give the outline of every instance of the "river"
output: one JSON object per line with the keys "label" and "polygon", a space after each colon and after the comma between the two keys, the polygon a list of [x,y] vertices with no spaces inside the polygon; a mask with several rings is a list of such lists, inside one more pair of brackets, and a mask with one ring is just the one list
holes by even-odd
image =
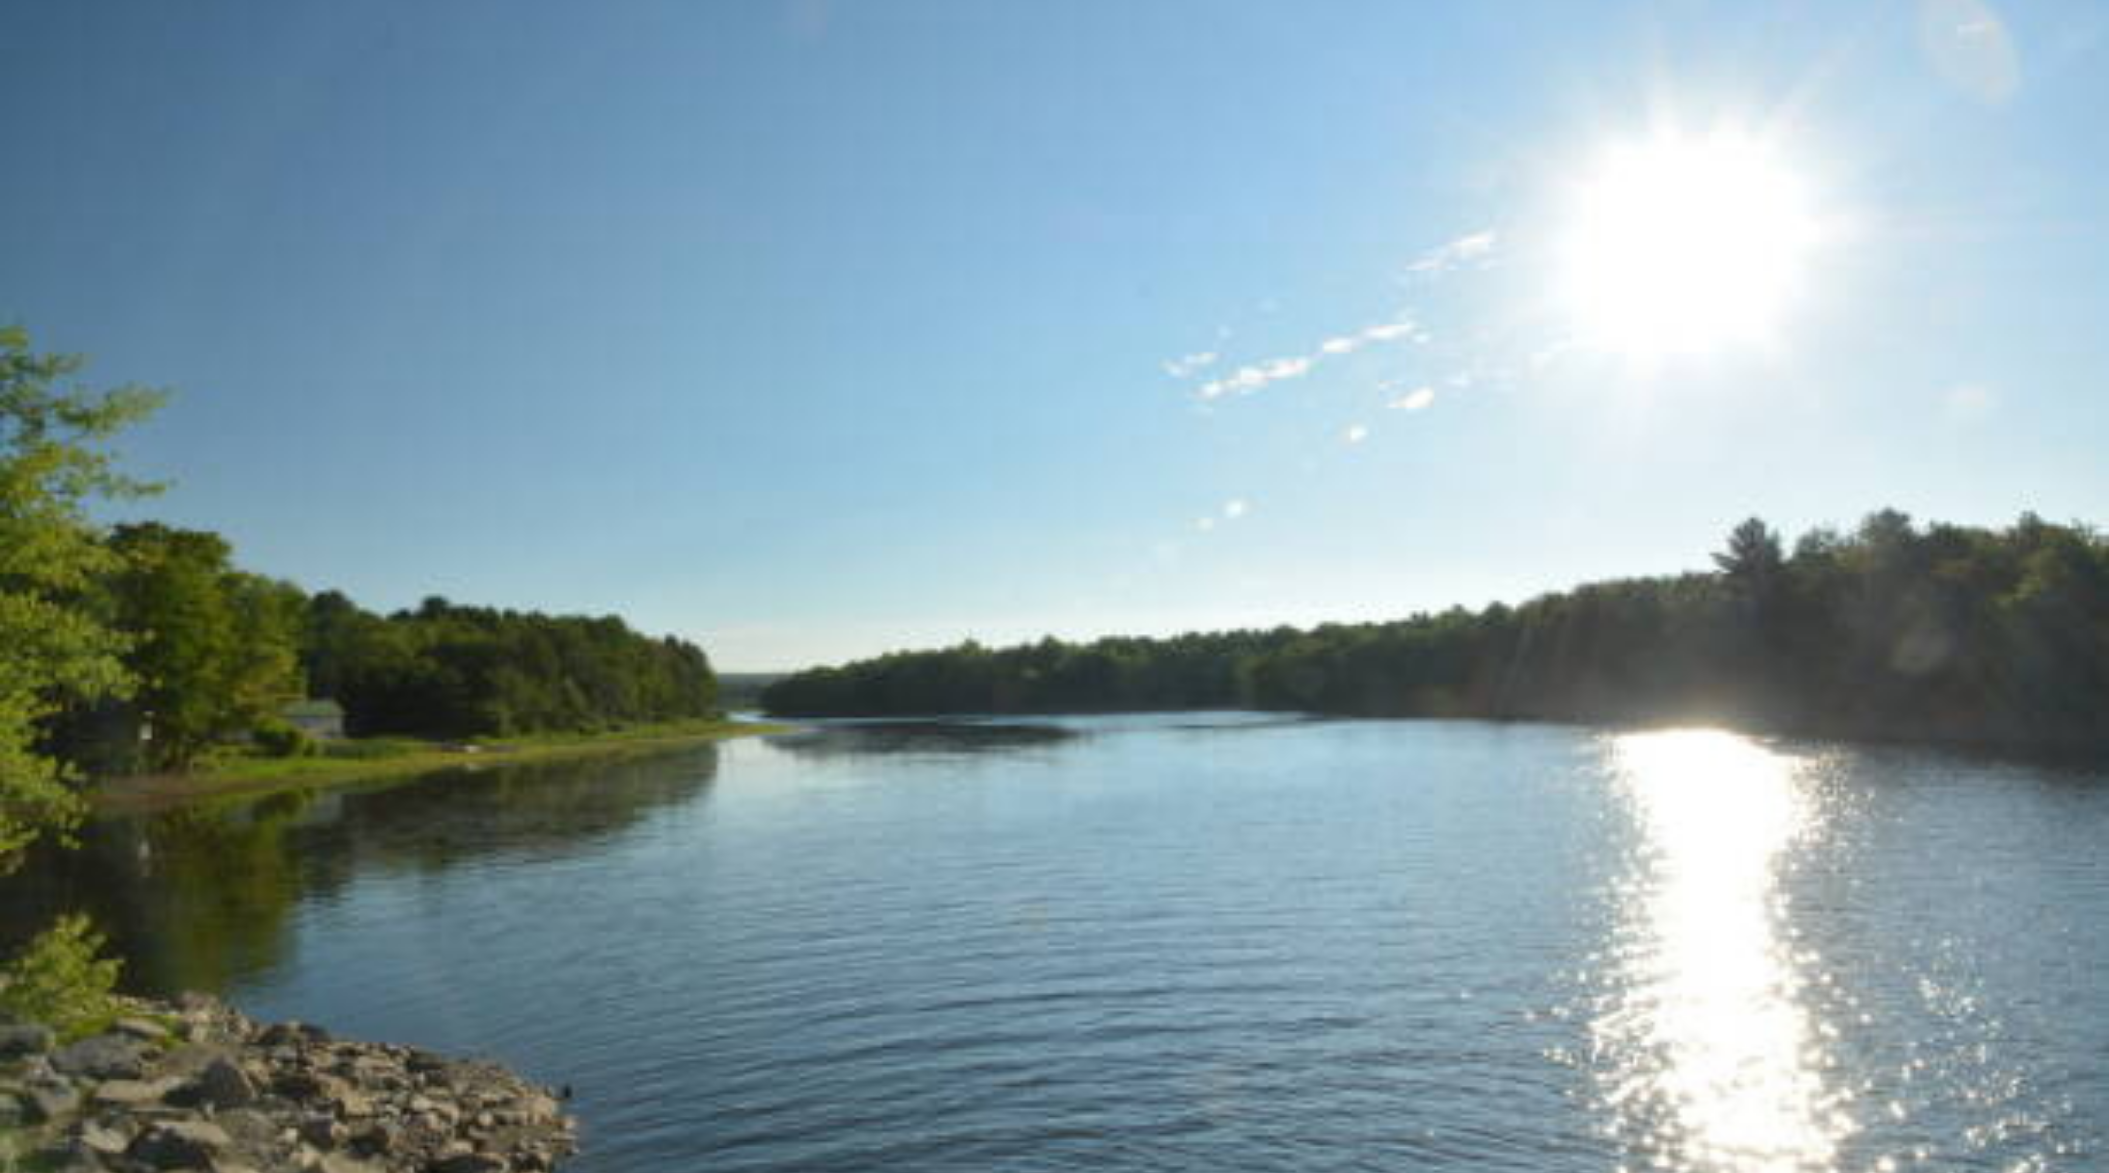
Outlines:
{"label": "river", "polygon": [[1770,741],[1705,730],[1630,732],[1458,722],[1349,722],[1206,714],[975,724],[846,724],[637,760],[484,770],[378,789],[289,795],[93,825],[83,849],[7,882],[9,924],[31,925],[57,905],[91,908],[112,934],[138,990],[215,989],[254,1015],[318,1021],[345,1033],[494,1056],[574,1092],[586,1150],[570,1168],[595,1172],[1448,1169],[1542,1171],[2082,1170],[2109,1164],[2109,777],[1900,750]]}

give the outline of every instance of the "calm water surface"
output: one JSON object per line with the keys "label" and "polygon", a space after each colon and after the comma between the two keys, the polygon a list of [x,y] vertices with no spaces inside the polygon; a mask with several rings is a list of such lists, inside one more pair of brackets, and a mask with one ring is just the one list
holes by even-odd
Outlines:
{"label": "calm water surface", "polygon": [[1082,719],[1012,726],[846,726],[637,762],[493,771],[387,790],[286,798],[99,825],[86,850],[14,885],[9,924],[28,925],[52,902],[91,906],[116,933],[137,986],[218,988],[255,1015],[319,1020],[343,1032],[494,1055],[576,1091],[589,1171],[1165,1169],[1763,1170],[2085,1170],[2109,1166],[2109,779],[1918,754],[1767,742],[1708,732],[1628,734],[1460,723],[1312,722],[1220,715]]}

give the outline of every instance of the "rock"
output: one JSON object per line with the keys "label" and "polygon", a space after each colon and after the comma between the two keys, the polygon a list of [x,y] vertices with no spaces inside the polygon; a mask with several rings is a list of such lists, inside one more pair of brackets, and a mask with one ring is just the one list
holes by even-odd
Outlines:
{"label": "rock", "polygon": [[0,1018],[0,1125],[25,1130],[45,1169],[101,1173],[143,1173],[181,1169],[222,1173],[547,1173],[576,1148],[571,1124],[550,1092],[491,1062],[444,1057],[405,1046],[336,1040],[323,1030],[295,1023],[260,1025],[210,998],[192,997],[179,1004],[128,999],[121,1024],[103,1035],[52,1051],[48,1034],[13,1030]]}
{"label": "rock", "polygon": [[72,1116],[81,1108],[82,1100],[80,1092],[68,1084],[61,1082],[49,1082],[30,1086],[24,1094],[25,1105],[36,1119],[46,1122],[56,1121]]}
{"label": "rock", "polygon": [[153,1125],[134,1140],[125,1152],[127,1156],[161,1169],[187,1168],[210,1169],[215,1154],[231,1145],[231,1139],[217,1125],[203,1121],[178,1121]]}
{"label": "rock", "polygon": [[96,1154],[76,1140],[69,1142],[57,1142],[46,1146],[37,1153],[28,1167],[53,1173],[104,1173],[108,1168]]}
{"label": "rock", "polygon": [[330,1038],[329,1032],[320,1027],[295,1021],[286,1021],[264,1027],[256,1036],[256,1041],[266,1047],[295,1047],[328,1042]]}
{"label": "rock", "polygon": [[103,1082],[93,1090],[92,1099],[97,1107],[135,1108],[158,1103],[179,1085],[172,1079],[144,1080],[114,1079]]}
{"label": "rock", "polygon": [[113,1025],[114,1031],[148,1042],[159,1042],[168,1038],[169,1032],[164,1026],[157,1022],[141,1017],[125,1017],[117,1020]]}
{"label": "rock", "polygon": [[83,1146],[101,1156],[115,1156],[126,1152],[132,1137],[125,1131],[88,1120],[82,1124],[78,1138]]}
{"label": "rock", "polygon": [[300,1138],[308,1144],[323,1150],[337,1149],[347,1138],[348,1132],[344,1125],[328,1115],[310,1116],[301,1122],[299,1129]]}
{"label": "rock", "polygon": [[350,1131],[345,1146],[353,1152],[363,1156],[374,1156],[389,1153],[397,1147],[401,1138],[401,1127],[388,1122],[374,1121]]}
{"label": "rock", "polygon": [[54,1068],[63,1074],[101,1079],[138,1079],[143,1075],[148,1047],[138,1039],[119,1033],[111,1032],[78,1041],[52,1053],[51,1061]]}
{"label": "rock", "polygon": [[427,1173],[505,1173],[507,1167],[504,1159],[486,1153],[469,1152],[454,1154],[434,1161],[427,1165]]}
{"label": "rock", "polygon": [[350,1090],[343,1080],[325,1074],[295,1070],[280,1073],[272,1082],[272,1088],[277,1094],[298,1101],[330,1100],[334,1102]]}
{"label": "rock", "polygon": [[11,1024],[0,1026],[0,1059],[15,1058],[32,1054],[40,1054],[50,1051],[56,1043],[50,1028],[38,1024]]}
{"label": "rock", "polygon": [[194,1078],[186,1089],[194,1102],[220,1109],[245,1107],[255,1102],[258,1096],[257,1088],[241,1067],[226,1057],[219,1057],[209,1062]]}
{"label": "rock", "polygon": [[267,1147],[280,1138],[281,1126],[265,1111],[255,1108],[240,1108],[217,1112],[213,1120],[240,1145],[249,1148]]}

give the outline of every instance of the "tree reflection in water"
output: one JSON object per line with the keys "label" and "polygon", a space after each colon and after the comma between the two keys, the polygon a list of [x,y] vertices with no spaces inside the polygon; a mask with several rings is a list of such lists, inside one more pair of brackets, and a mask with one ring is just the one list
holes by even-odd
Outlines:
{"label": "tree reflection in water", "polygon": [[0,889],[0,921],[11,935],[48,922],[59,911],[88,911],[126,962],[123,987],[146,994],[189,989],[219,991],[281,965],[296,946],[292,912],[303,900],[327,898],[359,875],[435,872],[496,857],[548,860],[587,851],[622,833],[654,810],[703,796],[718,772],[718,747],[707,745],[651,757],[456,770],[370,789],[280,792],[260,799],[200,802],[171,812],[96,822],[84,831],[79,852],[44,851]]}

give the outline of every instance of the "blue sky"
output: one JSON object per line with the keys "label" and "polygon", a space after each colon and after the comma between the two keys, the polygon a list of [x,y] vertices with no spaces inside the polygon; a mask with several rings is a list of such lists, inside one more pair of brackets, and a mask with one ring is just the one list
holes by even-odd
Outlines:
{"label": "blue sky", "polygon": [[[11,4],[0,16],[0,98],[10,135],[0,207],[0,317],[26,324],[42,347],[88,353],[90,381],[168,385],[176,399],[126,446],[137,468],[176,481],[149,513],[230,535],[245,565],[391,609],[422,597],[625,616],[644,629],[699,638],[722,668],[778,668],[932,643],[1372,618],[1529,595],[1586,579],[1699,567],[1735,520],[1756,513],[1792,531],[1892,504],[1922,517],[1999,524],[2030,508],[2057,519],[2109,520],[2109,136],[2109,11],[2091,3],[1747,4],[801,3]],[[1768,339],[1650,363],[1579,342],[1551,292],[1575,183],[1610,144],[1642,141],[1663,123],[1751,126],[1775,147],[1824,226]]]}

